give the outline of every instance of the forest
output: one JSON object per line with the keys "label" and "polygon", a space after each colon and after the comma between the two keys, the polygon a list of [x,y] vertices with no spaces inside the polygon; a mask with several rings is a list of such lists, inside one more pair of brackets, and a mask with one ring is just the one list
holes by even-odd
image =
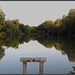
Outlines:
{"label": "forest", "polygon": [[18,19],[12,20],[8,20],[10,19],[6,20],[5,17],[5,12],[4,14],[1,8],[0,11],[0,59],[2,59],[2,58],[5,54],[5,49],[2,47],[5,46],[8,48],[11,47],[15,48],[19,48],[18,47],[19,44],[23,44],[24,42],[28,43],[31,40],[36,40],[40,43],[47,48],[51,48],[54,47],[58,50],[62,52],[61,53],[64,55],[67,54],[69,61],[74,62],[75,62],[75,45],[74,47],[75,43],[75,9],[71,9],[68,14],[67,16],[63,15],[62,18],[57,19],[55,22],[51,20],[48,20],[44,22],[37,26],[32,26],[30,27],[29,25],[25,25],[21,23],[20,24]]}
{"label": "forest", "polygon": [[73,37],[74,39],[75,35],[75,9],[71,9],[66,17],[64,14],[62,17],[62,19],[60,18],[55,21],[55,22],[51,20],[48,20],[37,26],[32,26],[30,27],[29,25],[25,25],[21,23],[20,24],[18,19],[13,20],[9,20],[9,18],[6,22],[5,17],[5,15],[1,9],[0,10],[0,39],[6,38],[9,37],[14,37],[16,35],[17,36],[21,36],[21,35],[34,37],[37,36],[37,38],[41,37],[41,35],[46,36],[48,36],[61,37],[59,36],[68,38],[72,37],[71,38]]}

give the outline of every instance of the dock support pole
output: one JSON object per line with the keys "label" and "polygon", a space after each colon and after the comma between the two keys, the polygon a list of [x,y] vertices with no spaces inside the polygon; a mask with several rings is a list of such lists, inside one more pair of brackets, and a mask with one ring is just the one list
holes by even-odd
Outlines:
{"label": "dock support pole", "polygon": [[40,70],[40,74],[43,74],[44,70],[44,62],[40,62],[40,66],[39,64],[40,69],[38,70]]}
{"label": "dock support pole", "polygon": [[27,70],[27,62],[23,62],[23,74],[26,74]]}

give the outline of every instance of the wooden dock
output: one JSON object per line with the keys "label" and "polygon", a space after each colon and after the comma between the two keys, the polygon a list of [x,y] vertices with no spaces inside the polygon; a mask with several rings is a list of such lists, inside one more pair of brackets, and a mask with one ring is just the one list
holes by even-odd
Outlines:
{"label": "wooden dock", "polygon": [[23,62],[23,74],[26,74],[27,70],[27,62],[39,62],[40,64],[39,68],[40,68],[39,72],[40,70],[40,74],[43,74],[44,70],[44,61],[45,63],[47,59],[44,57],[36,57],[38,58],[34,57],[36,58],[20,58],[20,62]]}

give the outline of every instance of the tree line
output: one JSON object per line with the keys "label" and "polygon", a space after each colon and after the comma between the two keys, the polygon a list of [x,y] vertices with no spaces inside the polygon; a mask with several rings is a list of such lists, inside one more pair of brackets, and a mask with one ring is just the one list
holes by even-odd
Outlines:
{"label": "tree line", "polygon": [[75,37],[75,9],[71,9],[66,17],[65,15],[63,16],[62,17],[62,18],[57,19],[55,22],[51,20],[48,20],[36,27],[32,28],[32,30],[31,31],[33,36],[40,35],[38,36],[42,35],[55,36],[55,37],[58,36],[63,36],[68,38],[69,37]]}
{"label": "tree line", "polygon": [[18,48],[18,45],[24,43],[24,42],[28,43],[31,40],[36,40],[43,45],[48,48],[50,48],[55,47],[58,51],[59,49],[62,53],[63,54],[67,54],[69,61],[70,61],[74,62],[75,60],[75,46],[74,48],[75,42],[74,42],[75,40],[75,9],[71,9],[68,14],[67,16],[63,16],[61,20],[61,18],[56,20],[55,22],[51,20],[48,20],[38,26],[32,26],[30,27],[29,25],[25,25],[21,23],[20,24],[18,19],[12,20],[5,20],[5,15],[1,9],[0,10],[0,60],[5,54],[5,50],[2,46],[17,48]]}
{"label": "tree line", "polygon": [[55,22],[51,20],[48,20],[37,26],[32,26],[30,27],[29,25],[25,25],[21,23],[20,24],[18,19],[12,20],[7,19],[9,20],[5,20],[5,15],[1,9],[0,10],[0,38],[6,38],[6,36],[11,36],[9,37],[13,36],[17,35],[16,36],[20,35],[31,36],[29,35],[33,36],[37,36],[37,37],[42,35],[53,36],[57,37],[58,36],[71,37],[75,37],[75,9],[71,9],[68,14],[67,16],[62,16],[62,18],[57,19]]}

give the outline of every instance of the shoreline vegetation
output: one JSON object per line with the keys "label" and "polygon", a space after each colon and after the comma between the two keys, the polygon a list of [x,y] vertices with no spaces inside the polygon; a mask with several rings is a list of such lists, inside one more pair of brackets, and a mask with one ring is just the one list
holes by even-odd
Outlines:
{"label": "shoreline vegetation", "polygon": [[13,20],[9,20],[9,18],[6,22],[5,17],[5,15],[1,9],[0,10],[0,59],[2,59],[2,58],[5,54],[5,49],[2,47],[5,46],[8,48],[11,47],[15,48],[19,48],[18,47],[19,44],[23,44],[24,42],[28,43],[31,40],[36,40],[47,48],[51,48],[54,47],[58,50],[61,51],[61,52],[64,56],[66,53],[70,62],[75,62],[75,45],[74,47],[75,43],[75,9],[71,9],[66,17],[65,15],[61,17],[63,18],[62,19],[60,18],[55,21],[55,22],[51,20],[48,20],[44,22],[38,26],[32,26],[30,27],[29,25],[25,25],[21,23],[20,24],[18,19]]}

